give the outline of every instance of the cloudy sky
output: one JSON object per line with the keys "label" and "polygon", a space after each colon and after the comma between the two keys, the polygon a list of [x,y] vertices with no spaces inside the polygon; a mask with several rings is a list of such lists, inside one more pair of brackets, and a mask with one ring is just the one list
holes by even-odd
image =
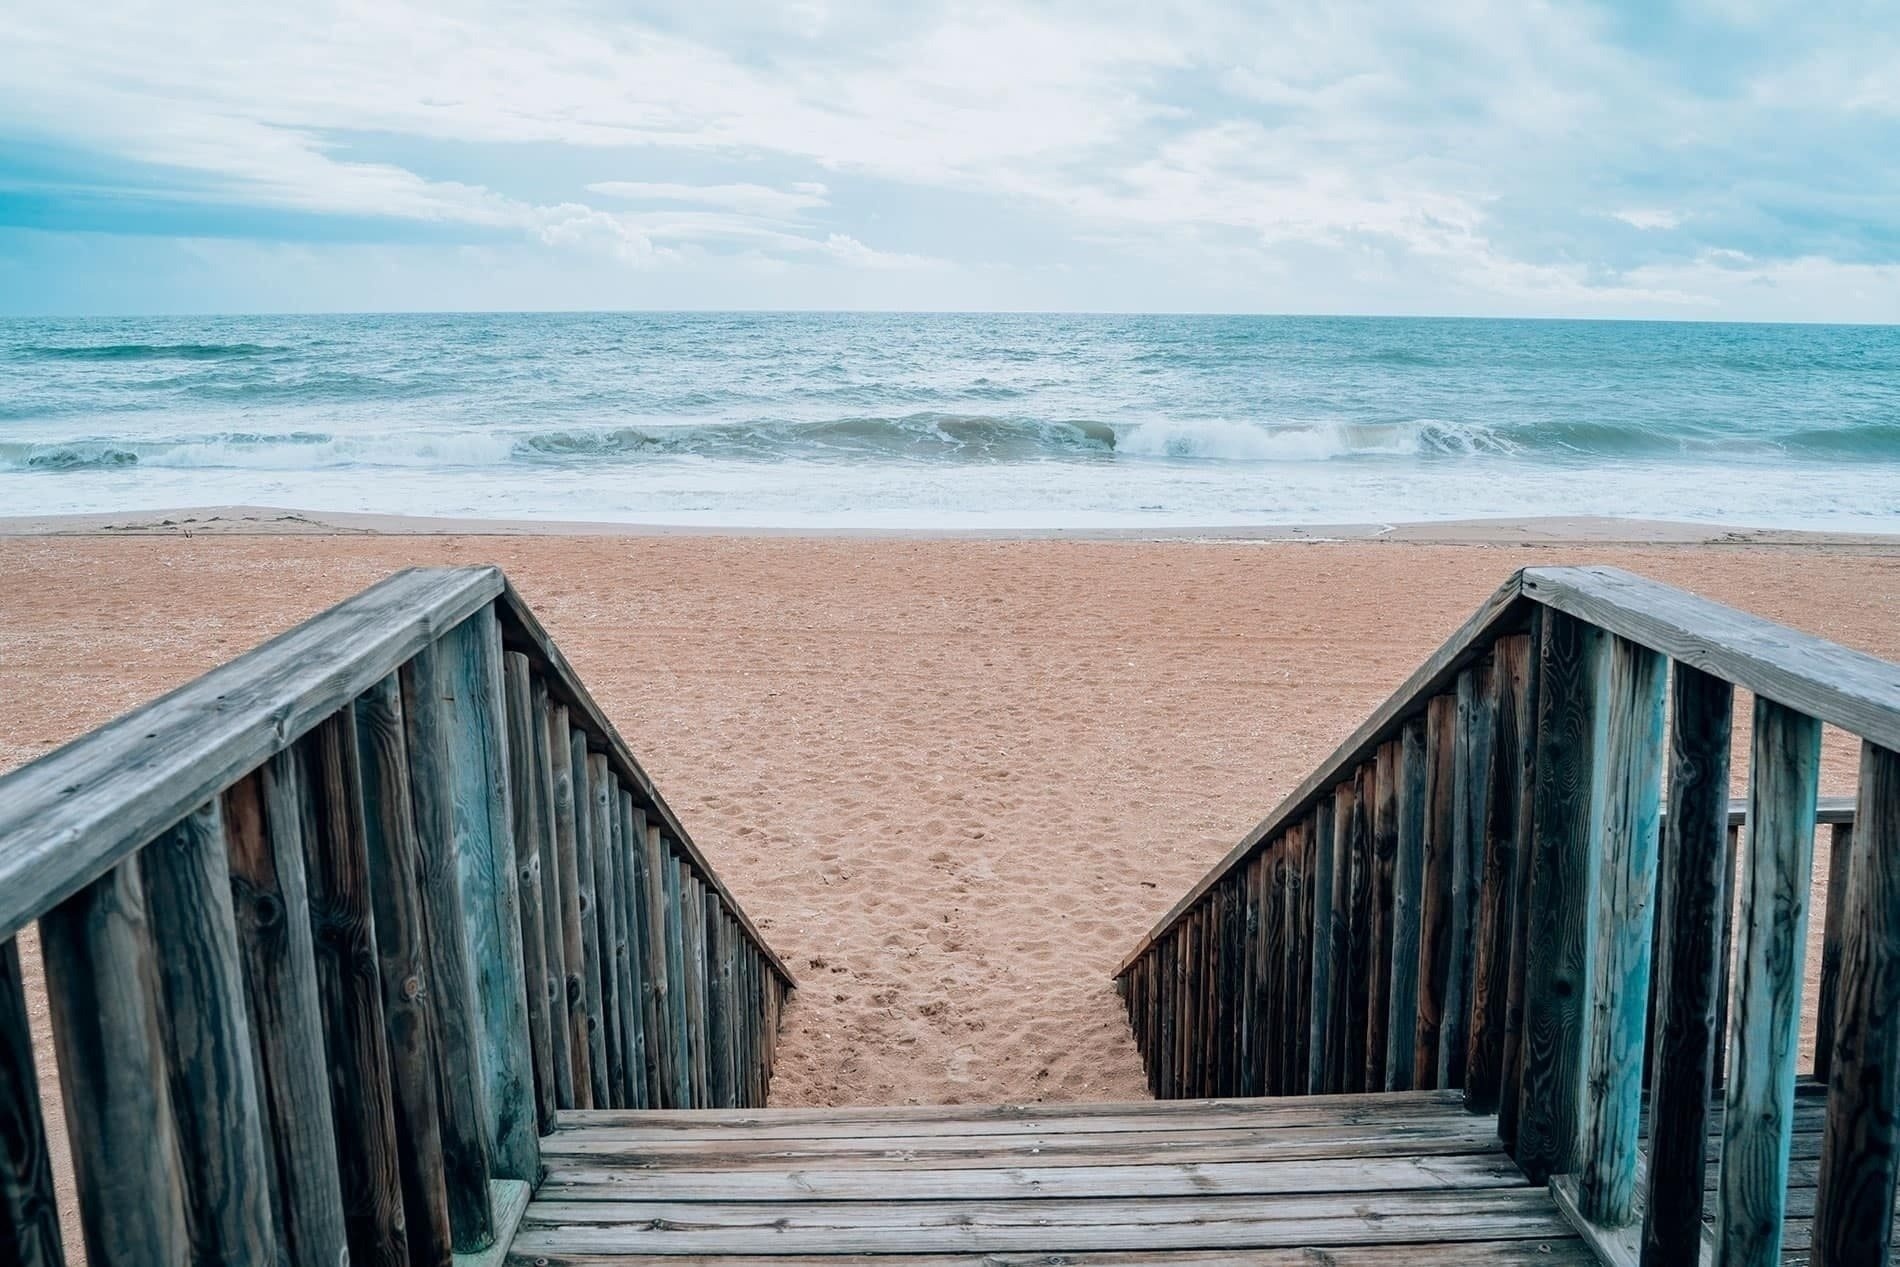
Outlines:
{"label": "cloudy sky", "polygon": [[1620,5],[1502,0],[985,4],[803,0],[791,3],[248,3],[19,0],[0,16],[0,313],[501,308],[925,308],[1416,313],[1900,321],[1900,20],[1891,2],[1818,6],[1755,0]]}

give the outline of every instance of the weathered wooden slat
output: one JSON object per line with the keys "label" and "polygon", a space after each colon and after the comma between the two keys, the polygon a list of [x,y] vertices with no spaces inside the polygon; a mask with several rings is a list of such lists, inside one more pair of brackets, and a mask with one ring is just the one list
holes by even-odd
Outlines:
{"label": "weathered wooden slat", "polygon": [[1534,1183],[1572,1168],[1586,1036],[1586,1004],[1590,978],[1590,843],[1603,779],[1599,759],[1606,736],[1602,696],[1606,686],[1608,638],[1600,631],[1560,612],[1544,613],[1539,648],[1533,829],[1526,911],[1530,929],[1525,965],[1523,1043],[1515,1158]]}
{"label": "weathered wooden slat", "polygon": [[0,902],[0,939],[11,938],[23,925],[112,868],[149,840],[299,737],[410,656],[414,650],[500,593],[504,582],[497,568],[411,569],[393,577],[180,688],[0,778]]}
{"label": "weathered wooden slat", "polygon": [[640,998],[647,1104],[653,1108],[670,1107],[667,1096],[664,987],[664,954],[656,921],[659,909],[656,880],[651,870],[649,850],[650,833],[645,812],[635,804],[629,824],[629,858],[632,881],[631,905],[636,914],[633,942],[630,946],[636,968]]}
{"label": "weathered wooden slat", "polygon": [[635,797],[637,805],[648,813],[653,825],[673,839],[690,860],[694,870],[720,893],[769,967],[787,988],[795,986],[795,976],[771,948],[710,865],[557,646],[514,587],[504,581],[497,606],[502,615],[505,636],[534,650],[537,659],[546,667],[550,687],[582,726],[605,744],[616,775]]}
{"label": "weathered wooden slat", "polygon": [[1645,1025],[1654,916],[1653,893],[1659,838],[1666,667],[1663,656],[1621,638],[1612,640],[1604,710],[1607,715],[1602,763],[1603,804],[1591,844],[1595,869],[1591,997],[1585,1067],[1586,1087],[1578,1189],[1582,1214],[1597,1224],[1620,1227],[1632,1222],[1635,1198]]}
{"label": "weathered wooden slat", "polygon": [[532,1023],[529,1017],[518,865],[532,862],[533,852],[517,850],[515,803],[522,795],[514,780],[526,777],[526,765],[513,759],[498,620],[490,604],[444,635],[438,646],[439,684],[447,719],[456,854],[476,1006],[479,1011],[480,1063],[494,1176],[532,1183],[539,1174]]}
{"label": "weathered wooden slat", "polygon": [[555,839],[560,875],[559,895],[565,972],[564,987],[573,1089],[573,1107],[584,1108],[595,1106],[594,1046],[599,1037],[594,1011],[598,998],[598,953],[586,931],[592,926],[592,869],[585,842],[589,824],[585,803],[585,734],[572,727],[566,705],[551,704],[548,721],[549,749],[554,768]]}
{"label": "weathered wooden slat", "polygon": [[587,1080],[591,1105],[607,1107],[611,1104],[604,1010],[603,956],[599,928],[594,803],[586,732],[570,724],[567,739],[571,768],[574,821],[574,850],[576,909],[581,950],[579,973],[587,1054]]}
{"label": "weathered wooden slat", "polygon": [[688,1108],[701,1107],[694,1093],[693,1067],[689,1029],[691,1003],[686,982],[684,948],[684,904],[680,858],[672,849],[670,841],[664,841],[662,851],[662,869],[666,971],[669,984],[670,1027],[669,1036],[674,1084],[672,1106]]}
{"label": "weathered wooden slat", "polygon": [[444,1181],[455,1249],[471,1253],[492,1244],[490,1115],[483,1076],[481,1016],[464,917],[451,735],[444,702],[444,667],[434,644],[422,648],[398,673],[406,771],[415,844],[417,913],[427,976],[422,998],[435,1074]]}
{"label": "weathered wooden slat", "polygon": [[256,1057],[258,1092],[274,1187],[276,1224],[288,1267],[333,1267],[348,1250],[331,1103],[302,838],[304,787],[300,762],[287,750],[225,793],[224,818],[233,909],[244,974],[246,1010]]}
{"label": "weathered wooden slat", "polygon": [[354,705],[365,812],[365,837],[402,1188],[405,1231],[411,1262],[449,1267],[454,1247],[444,1163],[436,1045],[430,997],[432,986],[423,886],[423,861],[415,830],[401,687],[394,674],[369,687]]}
{"label": "weathered wooden slat", "polygon": [[1240,964],[1238,974],[1236,1013],[1238,1032],[1235,1082],[1237,1095],[1261,1095],[1260,1080],[1259,984],[1261,917],[1259,887],[1262,858],[1256,855],[1241,871],[1239,877]]}
{"label": "weathered wooden slat", "polygon": [[19,953],[14,938],[0,939],[0,1259],[24,1267],[64,1267],[65,1259],[50,1151],[42,1117]]}
{"label": "weathered wooden slat", "polygon": [[543,781],[535,735],[540,731],[527,657],[518,653],[505,653],[503,663],[515,861],[516,905],[522,961],[522,989],[533,1080],[536,1135],[552,1131],[558,1105],[551,1029],[561,1022],[551,1018],[552,992],[544,914],[546,907],[542,856],[550,831],[542,791]]}
{"label": "weathered wooden slat", "polygon": [[1731,1029],[1730,1016],[1733,987],[1734,947],[1734,913],[1741,866],[1741,828],[1731,823],[1726,834],[1726,865],[1724,869],[1724,890],[1720,907],[1720,934],[1718,942],[1715,1041],[1711,1081],[1712,1087],[1721,1088],[1726,1086],[1725,1069]]}
{"label": "weathered wooden slat", "polygon": [[1483,880],[1486,874],[1496,721],[1496,678],[1491,660],[1480,659],[1460,673],[1455,698],[1454,751],[1452,760],[1453,804],[1449,952],[1438,1058],[1440,1087],[1465,1087],[1473,1015],[1474,973],[1478,957],[1476,944],[1483,905]]}
{"label": "weathered wooden slat", "polygon": [[1659,871],[1658,1024],[1652,1085],[1642,1251],[1651,1266],[1692,1261],[1701,1244],[1712,1066],[1719,1038],[1716,1028],[1716,994],[1727,859],[1725,802],[1729,781],[1733,687],[1687,665],[1674,666],[1669,802]]}
{"label": "weathered wooden slat", "polygon": [[1263,1053],[1266,1095],[1279,1095],[1288,1093],[1288,1053],[1294,1042],[1289,1020],[1291,1008],[1288,960],[1292,952],[1289,941],[1287,889],[1289,849],[1298,846],[1292,829],[1264,855],[1263,899],[1265,928],[1263,938],[1266,1025],[1266,1049]]}
{"label": "weathered wooden slat", "polygon": [[1896,1180],[1900,1178],[1900,754],[1868,742],[1862,748],[1859,776],[1859,807],[1846,872],[1834,1049],[1812,1237],[1815,1263],[1820,1267],[1886,1262],[1893,1234]]}
{"label": "weathered wooden slat", "polygon": [[1811,1072],[1818,1081],[1826,1082],[1830,1075],[1834,1048],[1842,947],[1847,934],[1845,923],[1846,893],[1848,889],[1848,860],[1852,854],[1852,824],[1835,823],[1829,832],[1829,863],[1821,958],[1816,1003],[1816,1031]]}
{"label": "weathered wooden slat", "polygon": [[194,1255],[204,1262],[263,1262],[276,1255],[276,1237],[253,1050],[231,892],[221,801],[214,799],[162,834],[138,854],[151,931],[152,953],[162,1004],[159,1015]]}
{"label": "weathered wooden slat", "polygon": [[[1500,640],[1499,647],[1515,641],[1512,659],[1523,663],[1522,688],[1513,698],[1500,700],[1501,721],[1508,715],[1515,734],[1507,741],[1501,733],[1499,761],[1511,763],[1515,802],[1511,807],[1516,876],[1511,927],[1501,1072],[1497,1111],[1499,1135],[1507,1150],[1515,1153],[1524,1053],[1525,985],[1530,929],[1529,892],[1535,820],[1536,770],[1536,723],[1540,676],[1540,648],[1543,613],[1541,608],[1533,614],[1531,632],[1515,639]],[[1506,689],[1516,689],[1518,680],[1515,671],[1502,679]]]}
{"label": "weathered wooden slat", "polygon": [[1606,567],[1527,568],[1521,575],[1525,595],[1802,713],[1891,749],[1900,747],[1900,666],[1618,569]]}
{"label": "weathered wooden slat", "polygon": [[1341,1090],[1382,1090],[1382,1074],[1378,1085],[1368,1085],[1370,1067],[1367,1056],[1368,1017],[1372,984],[1371,933],[1375,860],[1373,854],[1373,822],[1376,794],[1376,759],[1362,764],[1356,773],[1350,839],[1352,848],[1350,882],[1351,919],[1348,974],[1349,1000],[1347,1018],[1345,1079]]}
{"label": "weathered wooden slat", "polygon": [[1393,927],[1385,1090],[1410,1091],[1417,1085],[1416,1040],[1418,1021],[1419,969],[1422,928],[1420,899],[1423,887],[1427,767],[1425,723],[1423,716],[1408,719],[1401,732],[1397,785],[1396,856],[1394,866]]}
{"label": "weathered wooden slat", "polygon": [[1755,702],[1750,775],[1750,838],[1743,859],[1734,1031],[1731,1040],[1719,1201],[1716,1211],[1718,1258],[1724,1267],[1766,1267],[1780,1259],[1799,1024],[1799,1002],[1807,928],[1820,740],[1819,722],[1758,695]]}
{"label": "weathered wooden slat", "polygon": [[688,1050],[692,1071],[692,1092],[696,1107],[708,1107],[710,1102],[707,1050],[705,956],[703,930],[703,902],[701,886],[687,868],[681,868],[682,933],[682,955],[687,1003],[687,1028]]}
{"label": "weathered wooden slat", "polygon": [[733,1012],[732,989],[732,955],[737,929],[727,918],[722,901],[715,890],[707,888],[704,894],[705,921],[709,934],[710,975],[708,1020],[711,1037],[711,1107],[732,1108],[736,1103],[733,1070],[732,1026]]}
{"label": "weathered wooden slat", "polygon": [[113,1267],[189,1261],[191,1253],[182,1170],[158,1018],[159,998],[145,896],[136,861],[128,861],[59,903],[41,918],[39,927],[61,1089],[88,1262]]}
{"label": "weathered wooden slat", "polygon": [[1370,883],[1367,959],[1366,1048],[1366,1091],[1384,1091],[1387,1085],[1387,1064],[1392,978],[1392,950],[1395,910],[1394,880],[1398,847],[1398,786],[1401,742],[1395,739],[1380,746],[1374,765],[1371,824],[1372,873]]}
{"label": "weathered wooden slat", "polygon": [[1324,796],[1316,806],[1308,854],[1311,867],[1306,876],[1310,902],[1311,937],[1306,943],[1309,985],[1305,1031],[1306,1057],[1302,1091],[1307,1094],[1332,1092],[1327,1061],[1327,1036],[1333,1018],[1335,975],[1334,950],[1334,923],[1336,907],[1332,897],[1335,873],[1334,857],[1337,846],[1335,827],[1335,800]]}
{"label": "weathered wooden slat", "polygon": [[1517,707],[1527,686],[1529,643],[1523,635],[1501,639],[1494,649],[1479,719],[1486,731],[1483,773],[1474,772],[1474,787],[1481,786],[1484,794],[1468,793],[1466,808],[1471,817],[1470,831],[1482,839],[1482,864],[1473,937],[1470,1004],[1463,1087],[1467,1107],[1475,1112],[1496,1112],[1502,1083],[1511,953],[1520,877],[1518,817],[1521,767]]}
{"label": "weathered wooden slat", "polygon": [[336,1140],[350,1143],[336,1150],[352,1264],[403,1267],[408,1258],[375,925],[365,840],[363,791],[353,708],[346,707],[307,736],[297,747],[304,789],[302,836]]}
{"label": "weathered wooden slat", "polygon": [[1356,806],[1356,788],[1353,779],[1346,779],[1334,788],[1332,823],[1333,852],[1332,856],[1330,942],[1327,952],[1330,982],[1330,1011],[1325,1024],[1325,1091],[1338,1092],[1347,1090],[1348,1038],[1350,1030],[1347,1013],[1353,1005],[1354,993],[1350,977],[1351,957],[1353,820]]}
{"label": "weathered wooden slat", "polygon": [[[571,774],[566,757],[564,727],[559,744],[554,741],[553,712],[545,678],[538,674],[532,678],[530,726],[543,828],[537,842],[541,864],[542,918],[548,997],[549,1040],[557,1107],[577,1107],[574,1073],[573,1028],[569,986],[570,979],[563,897],[561,833],[564,816],[571,836]],[[567,814],[563,815],[561,797],[566,794]]]}
{"label": "weathered wooden slat", "polygon": [[614,903],[611,911],[615,937],[614,965],[622,1043],[624,1103],[629,1107],[650,1107],[645,1073],[645,1046],[642,1004],[634,960],[638,948],[637,915],[633,902],[635,890],[631,866],[631,851],[633,805],[631,795],[610,771],[606,775],[613,795],[609,809],[612,851],[611,866]]}
{"label": "weathered wooden slat", "polygon": [[1521,602],[1520,574],[1512,576],[1415,672],[1323,762],[1166,913],[1123,960],[1124,966],[1140,955],[1149,942],[1176,922],[1222,874],[1288,825],[1303,818],[1346,772],[1375,754],[1378,745],[1397,736],[1404,723],[1417,712],[1419,701],[1455,682],[1458,671],[1486,652],[1497,636],[1522,629],[1533,605]]}
{"label": "weathered wooden slat", "polygon": [[1413,1085],[1422,1088],[1436,1088],[1449,1082],[1444,1036],[1452,948],[1456,837],[1456,736],[1457,702],[1454,694],[1441,694],[1428,701],[1425,725],[1425,820],[1420,887],[1420,941],[1417,965],[1417,1019],[1414,1034]]}
{"label": "weathered wooden slat", "polygon": [[591,812],[590,841],[593,861],[596,935],[599,946],[600,1014],[606,1069],[604,1081],[606,1107],[624,1106],[627,1102],[626,1034],[621,1012],[620,955],[625,943],[618,932],[615,859],[618,786],[604,754],[590,752],[587,757]]}
{"label": "weathered wooden slat", "polygon": [[[1549,1241],[1445,1241],[1426,1246],[1412,1244],[1345,1246],[1323,1251],[1334,1267],[1520,1267],[1532,1253],[1539,1267],[1597,1267],[1597,1259],[1575,1238]],[[858,1255],[697,1254],[689,1260],[694,1267],[861,1267],[866,1260]],[[568,1253],[544,1245],[534,1261],[547,1267],[674,1267],[682,1261],[673,1255]],[[1155,1267],[1153,1250],[1120,1252],[1063,1253],[1058,1260],[1067,1267]],[[1250,1249],[1244,1252],[1246,1267],[1311,1267],[1315,1250],[1304,1247]],[[1234,1250],[1168,1250],[1167,1267],[1233,1267]],[[953,1252],[882,1257],[887,1267],[972,1267],[972,1255]],[[977,1260],[985,1267],[1053,1267],[1049,1252],[1002,1253],[985,1250]]]}

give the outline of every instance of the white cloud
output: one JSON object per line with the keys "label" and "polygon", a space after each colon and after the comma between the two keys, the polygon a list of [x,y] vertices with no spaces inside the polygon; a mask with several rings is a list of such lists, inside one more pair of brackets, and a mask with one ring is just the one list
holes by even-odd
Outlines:
{"label": "white cloud", "polygon": [[723,208],[764,218],[789,219],[806,210],[827,206],[826,187],[818,182],[796,182],[784,189],[746,183],[699,185],[679,183],[635,181],[603,181],[588,184],[588,191],[631,202],[671,202]]}
{"label": "white cloud", "polygon": [[1685,217],[1679,213],[1662,209],[1632,208],[1609,213],[1611,217],[1635,228],[1647,231],[1672,230],[1681,225]]}

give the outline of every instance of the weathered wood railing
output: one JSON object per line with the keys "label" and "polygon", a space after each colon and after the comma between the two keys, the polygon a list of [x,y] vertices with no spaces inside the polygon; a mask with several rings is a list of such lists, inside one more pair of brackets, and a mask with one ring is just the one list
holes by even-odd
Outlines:
{"label": "weathered wood railing", "polygon": [[[1500,1135],[1524,1171],[1552,1187],[1607,1258],[1651,1264],[1693,1263],[1700,1253],[1730,1267],[1778,1262],[1786,1204],[1812,858],[1817,822],[1834,825],[1813,1064],[1828,1097],[1813,1240],[1816,1264],[1884,1262],[1893,1218],[1900,1095],[1900,668],[1611,568],[1550,568],[1517,573],[1389,700],[1161,920],[1117,972],[1154,1091],[1167,1097],[1461,1088],[1472,1110],[1497,1113]],[[1817,795],[1823,722],[1862,741],[1857,798],[1823,803]],[[1730,806],[1730,739],[1736,687],[1754,694],[1748,798]],[[1711,1089],[1726,1090],[1714,1228],[1705,1235],[1703,1209]]]}
{"label": "weathered wood railing", "polygon": [[492,1245],[540,1175],[538,1140],[563,1107],[751,1107],[765,1100],[780,1006],[793,981],[712,870],[561,654],[497,568],[407,570],[192,683],[0,780],[0,1261],[33,1265],[64,1262],[14,937],[37,918],[86,1252],[91,1264],[437,1264]]}

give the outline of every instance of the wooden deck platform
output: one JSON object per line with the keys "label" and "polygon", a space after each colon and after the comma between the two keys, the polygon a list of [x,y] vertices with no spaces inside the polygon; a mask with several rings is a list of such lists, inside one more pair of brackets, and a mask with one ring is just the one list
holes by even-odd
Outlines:
{"label": "wooden deck platform", "polygon": [[520,1265],[693,1263],[705,1267],[833,1263],[894,1254],[893,1267],[938,1267],[949,1263],[1123,1265],[1140,1263],[1537,1264],[1553,1267],[1594,1262],[1543,1189],[1530,1186],[1498,1145],[1494,1118],[1467,1114],[1457,1093],[1417,1092],[1385,1095],[1091,1105],[989,1106],[673,1112],[567,1111],[541,1147],[548,1174],[524,1217],[508,1261]]}

